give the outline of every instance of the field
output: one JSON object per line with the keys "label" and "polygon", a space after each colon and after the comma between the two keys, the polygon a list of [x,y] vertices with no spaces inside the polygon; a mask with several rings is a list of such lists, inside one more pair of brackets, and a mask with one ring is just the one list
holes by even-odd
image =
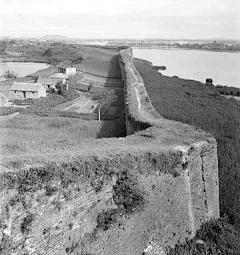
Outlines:
{"label": "field", "polygon": [[[101,138],[118,137],[126,136],[125,131],[124,123],[121,117],[124,106],[122,88],[114,88],[115,93],[119,99],[106,108],[102,107],[101,120],[99,123],[96,108],[99,103],[91,98],[102,91],[112,88],[93,86],[89,92],[83,92],[77,91],[76,81],[82,77],[77,75],[70,80],[69,91],[65,91],[63,95],[48,93],[46,97],[35,100],[30,99],[13,101],[16,107],[0,107],[0,115],[7,115],[16,112],[20,112],[19,116],[9,117],[0,116],[1,143],[1,151],[2,155],[8,155],[9,158],[13,158],[20,154],[29,153],[34,159],[34,154],[52,152],[61,149],[69,150],[70,154],[73,147],[80,146],[84,142]],[[67,45],[52,46],[52,57],[41,56],[41,52],[51,46],[37,47],[21,47],[16,50],[25,52],[26,59],[37,56],[48,61],[58,55],[59,60],[63,59],[74,61],[75,56],[80,57],[80,51],[85,62],[79,64],[82,70],[87,70],[101,76],[105,76],[108,78],[98,78],[108,80],[109,75],[115,77],[119,76],[120,71],[118,65],[117,52],[108,50],[95,48],[78,46],[74,47]],[[52,67],[37,72],[31,76],[48,75],[56,71],[56,68]],[[6,94],[13,81],[0,82],[0,91]],[[31,82],[33,77],[17,78],[17,80]]]}
{"label": "field", "polygon": [[105,137],[121,136],[120,131],[118,127],[117,122],[111,121],[82,120],[82,119],[63,117],[51,117],[25,116],[19,115],[11,119],[1,120],[0,119],[1,140],[1,152],[10,154],[11,153],[21,152],[45,151],[49,148],[55,148],[67,146],[75,146],[80,144],[85,139],[93,139]]}

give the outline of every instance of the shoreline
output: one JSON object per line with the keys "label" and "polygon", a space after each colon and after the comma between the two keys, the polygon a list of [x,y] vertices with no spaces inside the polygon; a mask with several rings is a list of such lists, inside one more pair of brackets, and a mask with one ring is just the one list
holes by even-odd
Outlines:
{"label": "shoreline", "polygon": [[27,58],[23,56],[18,56],[4,55],[0,55],[0,63],[13,62],[25,62],[38,63],[42,63],[49,64],[47,60],[45,59],[29,58],[25,59]]}
{"label": "shoreline", "polygon": [[46,61],[42,61],[30,60],[13,59],[14,60],[10,59],[12,60],[8,59],[4,60],[0,59],[0,63],[35,63],[50,64]]}
{"label": "shoreline", "polygon": [[173,47],[154,47],[148,46],[150,47],[143,47],[133,46],[130,48],[135,49],[147,49],[164,50],[190,50],[201,51],[214,52],[218,52],[222,53],[220,52],[229,53],[240,53],[240,51],[234,51],[222,50],[218,50],[202,49],[195,49],[189,48]]}
{"label": "shoreline", "polygon": [[[181,77],[177,75],[167,75],[163,73],[166,70],[162,70],[160,69],[156,71],[160,74],[158,75],[160,75],[171,78],[175,79],[173,78],[175,78],[183,80],[198,82],[198,83],[205,84],[205,83],[199,80],[192,78],[187,78]],[[156,65],[152,62],[148,60],[143,59],[134,57],[134,60],[139,60],[147,64],[149,64],[153,67],[154,66],[158,66]],[[229,88],[235,88],[240,90],[240,87],[233,86],[229,85],[215,84],[213,84],[214,87],[219,86],[221,86]]]}

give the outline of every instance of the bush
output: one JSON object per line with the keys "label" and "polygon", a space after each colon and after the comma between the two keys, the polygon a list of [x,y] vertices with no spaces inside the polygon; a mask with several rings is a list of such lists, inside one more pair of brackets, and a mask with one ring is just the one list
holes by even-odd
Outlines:
{"label": "bush", "polygon": [[196,236],[191,240],[186,241],[186,243],[182,244],[177,244],[175,248],[170,248],[167,255],[200,255],[204,254],[219,255],[223,255],[230,254],[235,255],[240,254],[240,233],[230,224],[226,218],[215,220],[211,220],[210,222],[203,224],[201,229],[197,231]]}
{"label": "bush", "polygon": [[16,107],[0,107],[0,116],[8,115],[12,114],[16,112],[19,112],[23,109]]}
{"label": "bush", "polygon": [[63,92],[63,95],[55,94],[48,94],[48,96],[36,100],[30,101],[32,104],[27,108],[23,110],[22,111],[23,114],[31,115],[48,116],[66,116],[66,114],[60,111],[55,110],[54,107],[55,107],[60,104],[70,101],[78,97],[80,95],[76,92],[71,90]]}
{"label": "bush", "polygon": [[8,70],[8,71],[5,72],[3,76],[6,78],[11,79],[13,78],[17,78],[18,74],[16,72]]}

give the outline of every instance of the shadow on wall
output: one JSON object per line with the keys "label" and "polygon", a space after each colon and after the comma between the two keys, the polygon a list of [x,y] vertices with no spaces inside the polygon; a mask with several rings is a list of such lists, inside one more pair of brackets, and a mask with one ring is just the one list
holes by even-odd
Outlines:
{"label": "shadow on wall", "polygon": [[114,75],[114,77],[119,78],[121,78],[121,73],[118,61],[119,61],[119,57],[118,52],[117,54],[113,56],[110,60],[110,63],[108,72],[108,76],[111,77]]}
{"label": "shadow on wall", "polygon": [[[116,101],[112,102],[109,106],[105,107],[103,106],[101,110],[101,117],[102,125],[97,137],[98,138],[123,137],[124,137],[128,134],[126,134],[125,119],[124,111],[125,107],[123,87],[121,88],[113,86],[115,85],[114,82],[112,87],[110,86],[106,88],[108,90],[113,90],[117,98]],[[120,80],[121,84],[123,82],[122,81],[119,77],[120,70],[119,63],[119,57],[120,56],[116,55],[111,58],[112,65],[109,66],[109,68],[108,72],[109,76],[113,74],[113,68],[115,73],[117,82]],[[108,77],[106,81],[106,84],[110,84],[111,85],[113,78]],[[98,109],[94,110],[97,114],[98,110]]]}
{"label": "shadow on wall", "polygon": [[125,124],[121,119],[118,119],[114,120],[110,120],[112,121],[106,120],[101,121],[102,123],[99,133],[98,133],[96,138],[103,138],[120,137],[124,137],[127,135],[126,132]]}

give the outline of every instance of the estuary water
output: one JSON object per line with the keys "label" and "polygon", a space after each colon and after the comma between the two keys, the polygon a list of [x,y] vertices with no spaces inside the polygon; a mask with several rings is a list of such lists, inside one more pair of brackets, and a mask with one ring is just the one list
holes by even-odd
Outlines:
{"label": "estuary water", "polygon": [[223,85],[236,87],[240,87],[240,53],[221,52],[205,51],[195,50],[161,49],[139,49],[133,48],[133,57],[143,59],[150,61],[155,65],[166,66],[167,69],[164,71],[159,71],[164,75],[171,76],[175,75],[181,78],[197,80],[205,83],[206,78],[212,78],[215,85]]}
{"label": "estuary water", "polygon": [[0,62],[0,76],[2,76],[8,70],[16,72],[18,75],[18,77],[24,77],[29,74],[33,73],[41,69],[49,68],[48,67],[48,65],[43,63],[39,63],[21,62]]}

